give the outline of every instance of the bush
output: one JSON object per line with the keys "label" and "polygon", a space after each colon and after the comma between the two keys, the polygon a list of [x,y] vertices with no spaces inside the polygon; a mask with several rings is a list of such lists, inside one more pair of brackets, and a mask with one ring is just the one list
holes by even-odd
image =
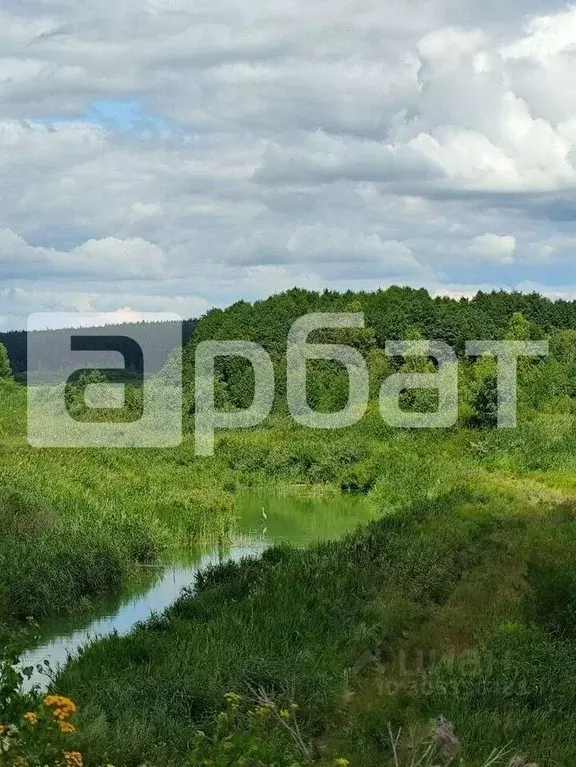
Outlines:
{"label": "bush", "polygon": [[342,490],[355,492],[366,493],[370,491],[375,485],[377,481],[379,472],[379,467],[375,464],[374,460],[366,460],[345,468],[341,473],[339,485]]}

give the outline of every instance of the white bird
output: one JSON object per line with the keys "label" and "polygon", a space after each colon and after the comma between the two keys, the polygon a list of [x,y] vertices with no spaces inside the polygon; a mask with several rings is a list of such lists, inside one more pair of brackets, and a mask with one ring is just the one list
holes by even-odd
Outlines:
{"label": "white bird", "polygon": [[261,512],[262,516],[264,520],[267,520],[267,515],[264,507],[262,507]]}

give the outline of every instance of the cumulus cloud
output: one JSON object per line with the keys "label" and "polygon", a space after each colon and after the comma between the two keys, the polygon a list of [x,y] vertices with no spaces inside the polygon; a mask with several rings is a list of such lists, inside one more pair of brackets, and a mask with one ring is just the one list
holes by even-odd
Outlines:
{"label": "cumulus cloud", "polygon": [[392,0],[384,6],[374,0],[333,0],[329,15],[321,4],[294,2],[202,0],[191,5],[177,0],[98,0],[87,5],[67,0],[5,0],[0,15],[0,327],[23,326],[28,311],[86,308],[110,311],[173,311],[190,316],[240,297],[255,298],[297,284],[315,288],[378,287],[397,281],[461,295],[481,286],[539,285],[555,294],[575,283],[573,252],[576,211],[576,82],[574,78],[576,8],[558,0],[527,0],[520,5],[493,0]]}
{"label": "cumulus cloud", "polygon": [[486,234],[476,236],[472,241],[470,247],[470,253],[482,259],[503,263],[513,263],[517,243],[516,238],[512,235],[499,235],[491,233],[484,233]]}
{"label": "cumulus cloud", "polygon": [[9,278],[13,275],[15,267],[19,269],[22,277],[44,277],[68,275],[76,275],[80,278],[96,278],[103,280],[162,278],[165,260],[163,252],[156,246],[140,238],[119,239],[114,237],[97,240],[92,239],[66,252],[40,246],[31,246],[22,237],[7,229],[1,229],[0,234],[0,272]]}

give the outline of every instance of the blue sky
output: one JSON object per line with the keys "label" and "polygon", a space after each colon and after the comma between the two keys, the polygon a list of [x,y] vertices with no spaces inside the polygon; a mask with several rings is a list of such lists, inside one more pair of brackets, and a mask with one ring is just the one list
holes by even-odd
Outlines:
{"label": "blue sky", "polygon": [[99,124],[111,130],[119,131],[168,130],[168,124],[165,120],[147,113],[140,102],[136,100],[128,101],[98,101],[90,104],[83,115],[82,119],[95,124]]}
{"label": "blue sky", "polygon": [[156,133],[177,130],[176,125],[170,124],[167,120],[149,113],[139,100],[102,100],[91,102],[75,116],[64,114],[38,116],[33,118],[28,118],[30,122],[42,125],[58,126],[64,123],[86,123],[101,127],[111,132],[145,136]]}

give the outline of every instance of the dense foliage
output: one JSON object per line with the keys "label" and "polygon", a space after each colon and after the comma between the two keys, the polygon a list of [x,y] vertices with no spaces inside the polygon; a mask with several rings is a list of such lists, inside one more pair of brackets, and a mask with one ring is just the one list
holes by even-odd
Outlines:
{"label": "dense foliage", "polygon": [[0,379],[8,379],[12,377],[12,370],[9,358],[8,353],[5,346],[0,342]]}
{"label": "dense foliage", "polygon": [[[576,311],[571,302],[552,302],[535,294],[504,293],[478,294],[472,299],[431,298],[426,291],[407,288],[392,288],[374,293],[318,293],[295,289],[253,304],[239,302],[225,310],[213,309],[197,323],[184,354],[187,412],[194,410],[193,379],[196,346],[203,341],[240,339],[258,342],[268,351],[274,364],[276,381],[276,412],[286,412],[286,346],[289,329],[296,319],[310,312],[364,312],[366,328],[356,330],[319,331],[311,335],[310,341],[344,343],[362,352],[370,373],[370,396],[377,400],[382,380],[394,372],[432,372],[435,368],[430,360],[391,358],[383,354],[386,340],[442,340],[451,345],[460,358],[460,422],[473,427],[493,427],[496,420],[496,365],[493,359],[464,357],[465,341],[492,339],[549,341],[550,353],[546,358],[526,358],[519,362],[520,409],[524,411],[571,413],[575,411],[576,377]],[[308,363],[307,395],[310,406],[316,410],[328,412],[343,408],[348,396],[348,377],[343,367],[334,362],[314,361]],[[254,389],[253,369],[247,361],[237,356],[217,359],[216,402],[220,408],[246,408],[252,403]],[[402,395],[402,406],[424,412],[437,409],[436,392],[416,390]]]}
{"label": "dense foliage", "polygon": [[240,338],[261,342],[275,357],[284,353],[288,330],[296,318],[311,312],[339,312],[358,309],[365,313],[366,325],[373,330],[374,344],[382,348],[386,340],[404,338],[409,328],[417,325],[424,338],[444,340],[462,354],[467,340],[504,337],[514,314],[520,313],[531,323],[547,334],[557,330],[576,328],[576,301],[552,301],[539,295],[508,292],[477,293],[472,299],[455,299],[447,297],[431,297],[425,289],[392,287],[385,290],[363,293],[326,291],[319,293],[296,288],[252,304],[240,300],[225,310],[213,309],[204,316],[195,328],[192,339],[194,344],[202,340]]}

